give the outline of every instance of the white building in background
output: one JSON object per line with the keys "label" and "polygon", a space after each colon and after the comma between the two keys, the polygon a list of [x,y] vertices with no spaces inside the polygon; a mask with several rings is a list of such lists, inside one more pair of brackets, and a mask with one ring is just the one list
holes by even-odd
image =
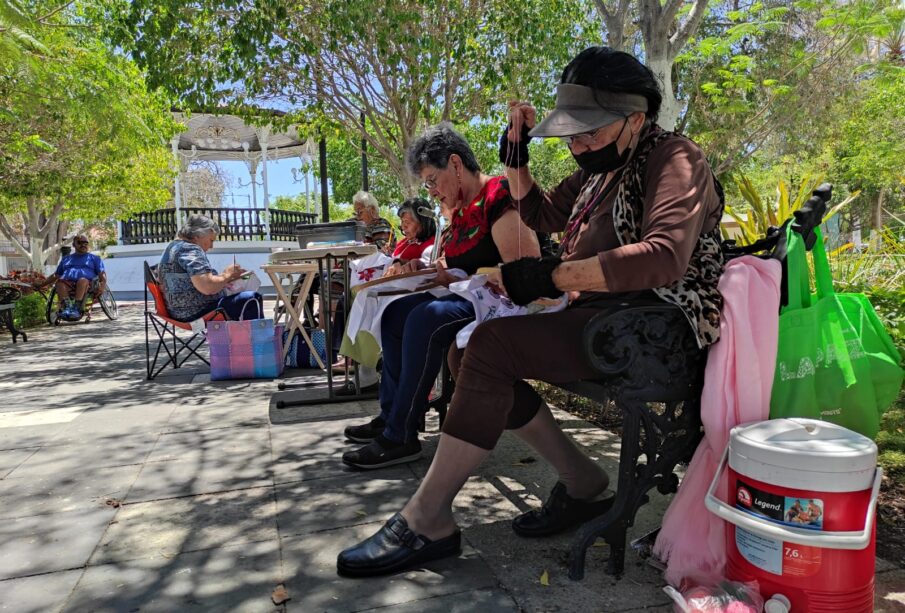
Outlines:
{"label": "white building in background", "polygon": [[[6,276],[11,270],[25,269],[30,267],[30,261],[17,252],[10,241],[6,237],[0,236],[0,276]],[[27,243],[27,239],[24,239]]]}

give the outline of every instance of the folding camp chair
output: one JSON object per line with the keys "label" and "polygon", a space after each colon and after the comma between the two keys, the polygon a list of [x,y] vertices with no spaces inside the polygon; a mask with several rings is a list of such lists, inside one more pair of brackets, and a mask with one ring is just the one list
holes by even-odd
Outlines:
{"label": "folding camp chair", "polygon": [[[209,366],[209,360],[198,351],[206,341],[206,322],[214,320],[227,320],[226,314],[222,310],[217,309],[192,322],[177,321],[169,315],[162,290],[154,269],[145,262],[144,266],[145,278],[145,315],[147,380],[153,379],[169,365],[175,369],[181,367],[191,356],[195,356]],[[157,343],[152,357],[150,330],[156,331]],[[184,335],[180,337],[177,333],[177,329],[191,332],[191,336]],[[149,293],[153,301],[153,309],[149,307]],[[161,348],[166,355],[166,360],[162,359]]]}

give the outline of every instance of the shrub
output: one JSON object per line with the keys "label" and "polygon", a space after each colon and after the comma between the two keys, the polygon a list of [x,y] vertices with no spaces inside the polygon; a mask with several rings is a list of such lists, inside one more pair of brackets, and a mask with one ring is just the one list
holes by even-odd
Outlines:
{"label": "shrub", "polygon": [[892,478],[897,477],[905,477],[905,452],[891,450],[880,452],[879,459],[879,463],[882,467],[885,474]]}
{"label": "shrub", "polygon": [[905,285],[894,288],[865,288],[864,291],[899,351],[905,360]]}
{"label": "shrub", "polygon": [[[901,428],[895,428],[887,425],[887,428],[879,433],[876,439],[878,447],[881,451],[897,451],[905,453],[905,434]],[[886,414],[892,413],[896,411],[891,411]]]}
{"label": "shrub", "polygon": [[[735,181],[739,192],[747,205],[747,210],[742,210],[727,204],[726,211],[738,224],[739,234],[734,238],[739,245],[748,245],[765,236],[769,227],[779,227],[807,202],[813,192],[823,181],[823,176],[805,175],[796,193],[792,193],[788,184],[782,180],[778,181],[776,200],[772,205],[759,195],[750,179],[740,174]],[[857,197],[860,192],[856,192],[828,209],[823,218],[824,222],[832,217]],[[729,238],[730,232],[723,226],[722,231],[724,238]]]}
{"label": "shrub", "polygon": [[15,303],[14,316],[15,324],[17,328],[27,328],[42,325],[45,321],[46,301],[43,295],[36,292],[31,294],[23,296]]}

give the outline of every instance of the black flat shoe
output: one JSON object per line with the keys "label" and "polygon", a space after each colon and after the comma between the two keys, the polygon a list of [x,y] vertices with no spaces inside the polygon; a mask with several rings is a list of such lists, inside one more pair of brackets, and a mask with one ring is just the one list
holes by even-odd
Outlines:
{"label": "black flat shoe", "polygon": [[407,443],[400,444],[390,441],[381,434],[365,446],[357,450],[349,451],[343,454],[342,461],[347,465],[364,470],[378,469],[414,461],[421,457],[422,449],[420,442],[416,439]]}
{"label": "black flat shoe", "polygon": [[518,516],[513,520],[512,527],[515,533],[523,537],[544,537],[567,531],[607,512],[613,504],[615,497],[612,492],[606,491],[603,498],[598,497],[591,501],[584,501],[573,498],[567,494],[565,485],[558,481],[547,500],[540,509],[533,510]]}
{"label": "black flat shoe", "polygon": [[337,573],[349,577],[366,577],[390,574],[414,568],[430,561],[450,556],[458,556],[461,552],[461,532],[457,528],[451,536],[433,541],[412,531],[401,514],[396,513],[378,532],[355,546],[340,552],[337,561]]}
{"label": "black flat shoe", "polygon": [[367,423],[355,426],[347,426],[344,430],[344,434],[347,439],[359,443],[369,443],[378,437],[385,429],[386,423],[379,415]]}

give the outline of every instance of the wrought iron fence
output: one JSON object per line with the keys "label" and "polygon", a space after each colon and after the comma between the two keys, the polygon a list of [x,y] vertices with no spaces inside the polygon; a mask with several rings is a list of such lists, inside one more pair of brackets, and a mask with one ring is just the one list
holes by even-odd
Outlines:
{"label": "wrought iron fence", "polygon": [[271,239],[276,240],[297,241],[297,235],[294,228],[298,224],[311,224],[317,222],[317,215],[312,213],[307,213],[296,211],[270,209],[270,225]]}
{"label": "wrought iron fence", "polygon": [[[220,231],[217,240],[252,241],[266,239],[265,211],[261,209],[185,207],[180,210],[180,215],[200,214],[211,218],[218,224]],[[144,244],[168,242],[175,238],[179,223],[175,209],[163,209],[155,211],[136,214],[128,220],[122,221],[120,241],[125,245]],[[295,224],[313,223],[316,221],[316,215],[297,211],[270,209],[270,239],[278,241],[296,241]]]}

